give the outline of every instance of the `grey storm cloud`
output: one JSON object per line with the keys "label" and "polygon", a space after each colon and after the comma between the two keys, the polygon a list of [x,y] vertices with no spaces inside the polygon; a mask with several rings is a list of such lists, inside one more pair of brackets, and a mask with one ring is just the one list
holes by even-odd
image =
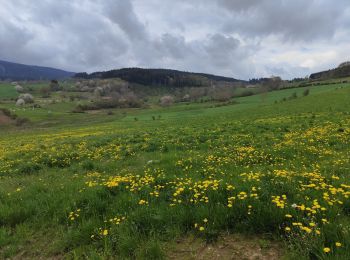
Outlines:
{"label": "grey storm cloud", "polygon": [[36,1],[16,0],[0,0],[0,59],[23,63],[57,67],[72,71],[92,71],[135,66],[159,68],[168,68],[191,71],[211,73],[245,79],[279,74],[285,78],[305,76],[311,72],[330,68],[347,59],[350,52],[350,2],[346,0],[333,1],[329,0],[296,0],[292,1],[278,0],[197,0],[190,1],[150,0],[40,0]]}
{"label": "grey storm cloud", "polygon": [[132,40],[144,40],[147,38],[147,34],[145,26],[140,22],[138,18],[133,9],[133,5],[131,1],[126,0],[122,1],[109,0],[104,3],[104,11],[107,17],[114,23],[119,26],[128,37]]}
{"label": "grey storm cloud", "polygon": [[325,37],[332,37],[338,28],[342,26],[341,22],[343,17],[344,11],[349,5],[349,1],[341,0],[334,2],[327,0],[313,0],[309,1],[301,0],[286,1],[254,0],[240,0],[236,1],[222,0],[218,0],[219,5],[225,8],[231,16],[227,20],[225,27],[228,31],[236,31],[238,27],[239,32],[245,35],[253,36],[254,35],[258,36],[270,34],[275,34],[282,35],[284,39],[293,40],[302,40],[307,41]]}

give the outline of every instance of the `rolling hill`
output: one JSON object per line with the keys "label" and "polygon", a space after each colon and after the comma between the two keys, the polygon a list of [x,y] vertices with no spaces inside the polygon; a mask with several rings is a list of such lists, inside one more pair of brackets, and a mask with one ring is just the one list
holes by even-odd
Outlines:
{"label": "rolling hill", "polygon": [[43,80],[58,79],[62,79],[72,77],[75,73],[53,68],[47,67],[36,66],[20,64],[11,62],[5,61],[0,60],[0,80]]}
{"label": "rolling hill", "polygon": [[135,83],[145,85],[158,85],[178,87],[189,86],[204,86],[210,84],[214,81],[224,83],[245,83],[245,81],[233,78],[220,76],[209,74],[188,72],[175,70],[165,69],[155,69],[133,68],[125,68],[121,69],[113,70],[102,72],[95,72],[90,74],[84,73],[78,73],[74,76],[77,78],[91,79],[95,79],[120,78],[131,83]]}
{"label": "rolling hill", "polygon": [[350,66],[347,62],[343,62],[345,63],[340,64],[337,68],[329,70],[311,74],[310,77],[311,80],[321,80],[337,78],[349,77],[350,75]]}

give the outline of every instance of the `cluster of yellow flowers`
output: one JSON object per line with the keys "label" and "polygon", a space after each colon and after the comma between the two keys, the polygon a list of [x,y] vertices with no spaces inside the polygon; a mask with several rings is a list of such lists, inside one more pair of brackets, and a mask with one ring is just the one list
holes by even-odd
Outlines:
{"label": "cluster of yellow flowers", "polygon": [[80,217],[80,215],[81,209],[77,209],[77,210],[70,212],[68,218],[70,221],[74,221],[75,220],[79,217]]}
{"label": "cluster of yellow flowers", "polygon": [[205,231],[206,227],[207,224],[208,226],[208,219],[207,218],[203,219],[203,220],[201,224],[196,223],[194,224],[194,228],[201,232]]}
{"label": "cluster of yellow flowers", "polygon": [[286,202],[287,198],[286,195],[281,195],[283,196],[272,196],[272,202],[279,208],[284,209],[285,207]]}
{"label": "cluster of yellow flowers", "polygon": [[103,227],[98,228],[97,233],[97,235],[95,234],[90,235],[91,239],[96,239],[103,238],[109,235],[110,235],[113,230],[112,227],[114,226],[118,226],[127,220],[128,219],[124,216],[116,216],[114,217],[104,221],[105,225],[105,227],[101,228]]}

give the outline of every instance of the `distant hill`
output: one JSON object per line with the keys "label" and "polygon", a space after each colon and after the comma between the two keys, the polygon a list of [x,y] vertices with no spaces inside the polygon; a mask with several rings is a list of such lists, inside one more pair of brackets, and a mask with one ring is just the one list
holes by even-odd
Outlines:
{"label": "distant hill", "polygon": [[310,79],[315,80],[320,80],[337,78],[348,77],[350,76],[350,63],[348,62],[343,62],[345,63],[341,63],[337,68],[329,70],[311,74],[310,77]]}
{"label": "distant hill", "polygon": [[0,60],[0,80],[33,80],[62,79],[72,77],[75,73],[53,68],[36,66],[14,63]]}
{"label": "distant hill", "polygon": [[77,78],[91,79],[96,78],[101,79],[116,78],[120,78],[131,83],[135,83],[145,85],[159,85],[179,87],[190,86],[205,86],[213,82],[230,83],[245,83],[245,81],[239,80],[233,78],[213,75],[209,74],[201,73],[196,73],[188,72],[166,69],[154,69],[132,68],[124,68],[122,69],[113,70],[102,72],[95,72],[90,74],[84,73],[78,73],[74,76]]}

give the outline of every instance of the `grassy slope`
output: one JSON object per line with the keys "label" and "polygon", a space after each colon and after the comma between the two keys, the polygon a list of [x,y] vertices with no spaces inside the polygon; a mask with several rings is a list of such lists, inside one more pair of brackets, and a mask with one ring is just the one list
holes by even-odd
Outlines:
{"label": "grassy slope", "polygon": [[[272,233],[288,240],[289,236],[279,229],[286,225],[285,214],[291,213],[302,223],[311,221],[289,205],[282,211],[272,203],[270,196],[284,194],[298,203],[307,203],[304,198],[298,197],[298,181],[311,181],[294,173],[321,171],[327,182],[337,187],[343,183],[349,185],[345,172],[349,170],[348,149],[348,136],[336,133],[341,127],[349,134],[350,87],[332,86],[311,87],[311,96],[300,97],[303,89],[286,90],[237,99],[240,104],[211,108],[212,104],[182,104],[167,109],[127,110],[125,114],[118,112],[111,116],[66,113],[67,106],[58,104],[39,110],[16,111],[21,115],[29,118],[36,123],[36,128],[7,133],[0,137],[1,160],[0,171],[0,253],[2,257],[31,257],[61,255],[85,257],[119,255],[123,257],[149,258],[162,256],[162,243],[189,232],[210,241],[223,231],[257,233]],[[342,232],[338,224],[348,225],[349,201],[338,195],[345,205],[341,207],[327,207],[327,218],[331,220],[329,228],[323,226],[321,238],[291,240],[297,254],[326,257],[321,248],[331,246],[335,256],[349,258],[349,245],[343,242],[350,237]],[[174,198],[173,194],[179,186],[166,185],[169,181],[179,184],[177,178],[189,178],[194,182],[205,180],[219,180],[223,183],[232,183],[238,192],[244,191],[249,193],[252,187],[260,187],[258,200],[247,199],[235,204],[232,211],[226,206],[230,192],[220,185],[218,191],[209,189],[203,191],[210,199],[210,203],[201,202],[191,206],[176,204],[173,208],[169,206]],[[110,176],[143,175],[150,170],[157,181],[138,180],[142,190],[133,194],[124,186],[107,188],[103,184]],[[276,183],[267,175],[261,175],[262,181],[248,179],[240,174],[250,172],[266,174],[274,169],[287,170],[295,182],[278,177]],[[155,189],[155,185],[167,186],[158,199],[148,194]],[[302,193],[323,202],[321,193],[316,190],[308,190]],[[119,225],[110,225],[108,218],[126,216],[127,220]],[[40,128],[40,122],[52,120],[58,123],[54,128]],[[297,90],[299,98],[285,102],[273,103],[291,95]],[[323,137],[318,143],[309,143],[310,136],[305,135],[310,128],[312,138]],[[193,227],[194,223],[205,226],[205,232],[200,232]],[[334,249],[333,243],[339,240],[345,245],[339,249]],[[99,228],[109,230],[109,236],[99,235]],[[68,218],[70,211],[80,215],[73,221]],[[254,210],[251,217],[247,216],[248,205],[253,205]],[[257,150],[251,154],[241,147],[253,147]],[[138,205],[141,199],[148,201],[150,206]],[[284,140],[287,133],[294,133],[292,140]],[[322,150],[327,148],[334,152],[330,155]],[[341,179],[335,181],[330,177],[335,174]],[[47,110],[52,110],[51,119],[47,117]],[[153,164],[146,164],[150,160],[158,160]],[[289,146],[284,141],[296,142]],[[203,223],[203,218],[208,218],[208,224]],[[219,161],[228,159],[228,165]],[[333,142],[332,148],[322,143],[327,144]],[[188,195],[180,198],[186,201]],[[309,151],[310,147],[317,150]]]}
{"label": "grassy slope", "polygon": [[[0,100],[5,99],[9,99],[18,97],[19,94],[17,92],[12,84],[0,82]],[[26,88],[30,88],[36,94],[38,94],[40,88],[48,86],[48,83],[46,82],[42,82],[44,83],[34,83],[36,84],[30,83],[22,85],[22,86]]]}
{"label": "grassy slope", "polygon": [[5,99],[14,98],[18,96],[17,92],[11,84],[7,83],[0,83],[0,99]]}
{"label": "grassy slope", "polygon": [[33,110],[30,106],[26,108],[17,108],[13,102],[8,102],[0,105],[3,107],[10,109],[21,117],[30,119],[33,123],[37,123],[42,127],[46,127],[55,126],[55,128],[65,128],[67,124],[70,127],[85,125],[89,125],[93,123],[104,124],[110,121],[120,122],[122,117],[122,125],[125,125],[125,122],[134,121],[135,117],[141,121],[152,121],[152,116],[158,117],[160,113],[162,119],[195,117],[212,113],[229,111],[231,113],[247,109],[251,107],[254,108],[267,105],[272,104],[276,101],[280,102],[284,98],[289,98],[295,91],[300,98],[305,89],[311,89],[312,95],[329,91],[344,86],[348,86],[345,84],[331,85],[303,88],[291,89],[278,91],[247,97],[235,98],[239,105],[230,106],[229,108],[224,107],[217,109],[206,109],[213,107],[214,103],[182,104],[166,109],[159,108],[145,109],[119,109],[111,110],[116,114],[111,116],[100,116],[107,114],[104,112],[93,114],[78,114],[70,113],[78,102],[70,102],[66,101],[62,103],[51,104],[47,103],[43,104],[42,108]]}

